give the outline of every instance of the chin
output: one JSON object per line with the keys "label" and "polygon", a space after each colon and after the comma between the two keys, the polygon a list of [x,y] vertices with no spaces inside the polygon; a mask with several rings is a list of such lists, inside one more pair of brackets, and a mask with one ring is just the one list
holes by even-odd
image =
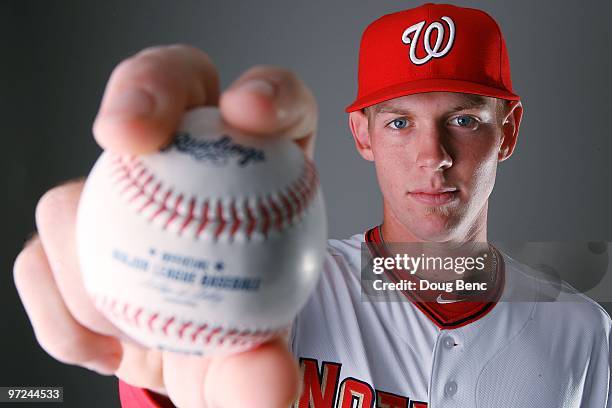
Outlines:
{"label": "chin", "polygon": [[447,230],[443,230],[427,229],[429,230],[415,231],[414,235],[424,242],[444,242],[451,241],[454,235],[452,231]]}
{"label": "chin", "polygon": [[449,218],[431,215],[418,219],[413,219],[404,224],[417,238],[423,241],[436,242],[444,242],[452,240],[456,236],[457,232],[456,224]]}

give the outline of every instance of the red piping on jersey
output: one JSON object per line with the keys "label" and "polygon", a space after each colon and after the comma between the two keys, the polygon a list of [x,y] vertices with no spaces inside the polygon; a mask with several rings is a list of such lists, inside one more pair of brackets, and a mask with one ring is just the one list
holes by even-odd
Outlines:
{"label": "red piping on jersey", "polygon": [[[421,301],[413,291],[402,291],[402,294],[409,300],[437,326],[441,329],[455,329],[464,326],[477,320],[485,316],[497,303],[501,296],[505,282],[505,268],[502,256],[496,248],[491,245],[499,260],[496,283],[493,289],[494,293],[491,301],[485,302],[465,302],[441,305],[436,302],[426,301]],[[381,235],[379,226],[372,228],[365,233],[365,240],[366,244],[379,244],[377,245],[368,245],[369,250],[373,255],[378,256],[385,255],[380,253],[378,246],[384,246],[384,242]],[[386,270],[385,273],[392,281],[398,282],[401,280],[393,270]]]}

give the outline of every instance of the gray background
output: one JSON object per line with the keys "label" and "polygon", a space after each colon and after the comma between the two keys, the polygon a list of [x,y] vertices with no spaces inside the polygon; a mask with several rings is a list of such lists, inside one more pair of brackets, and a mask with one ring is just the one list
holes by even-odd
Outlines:
{"label": "gray background", "polygon": [[[274,64],[293,69],[312,89],[320,105],[320,125],[316,156],[328,208],[330,237],[346,237],[381,222],[381,204],[373,166],[359,158],[354,148],[343,109],[355,96],[358,45],[361,32],[370,21],[386,13],[414,6],[421,2],[339,1],[271,1],[241,2],[224,0],[200,2],[120,1],[88,2],[78,1],[5,1],[0,4],[0,39],[2,46],[0,110],[4,151],[0,162],[3,197],[0,209],[4,217],[1,251],[0,300],[2,304],[0,385],[64,385],[65,406],[117,406],[116,380],[57,363],[39,348],[15,290],[11,274],[13,262],[28,234],[34,229],[33,215],[36,202],[43,192],[60,181],[86,174],[99,152],[90,130],[107,79],[116,63],[147,46],[181,42],[195,45],[207,51],[219,67],[223,87],[253,64]],[[609,45],[612,41],[611,1],[589,2],[588,8],[577,1],[488,1],[462,1],[455,4],[482,8],[492,14],[501,25],[509,48],[515,90],[522,98],[526,110],[515,155],[501,166],[490,206],[489,233],[491,240],[550,241],[611,240],[610,187],[606,158],[612,146],[609,135],[611,107],[609,74],[612,70]]]}

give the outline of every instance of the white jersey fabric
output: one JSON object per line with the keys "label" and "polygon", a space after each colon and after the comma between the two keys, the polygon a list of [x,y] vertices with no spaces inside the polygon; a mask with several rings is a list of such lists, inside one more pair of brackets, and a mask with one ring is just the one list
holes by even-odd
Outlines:
{"label": "white jersey fabric", "polygon": [[[603,308],[585,296],[575,293],[562,293],[551,302],[552,284],[525,272],[527,267],[502,252],[505,269],[505,281],[500,300],[486,314],[458,328],[443,330],[411,302],[372,302],[362,299],[360,278],[361,248],[365,234],[357,234],[346,240],[328,240],[328,251],[322,275],[315,291],[293,323],[290,339],[291,350],[301,363],[302,393],[294,407],[325,408],[339,407],[432,408],[454,407],[477,408],[512,408],[527,407],[550,408],[612,408],[610,318]],[[518,292],[524,301],[510,301]]]}

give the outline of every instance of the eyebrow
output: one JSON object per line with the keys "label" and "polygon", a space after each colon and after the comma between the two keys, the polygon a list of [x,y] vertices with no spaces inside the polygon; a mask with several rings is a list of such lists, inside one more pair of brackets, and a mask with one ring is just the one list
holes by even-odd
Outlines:
{"label": "eyebrow", "polygon": [[[449,111],[453,112],[484,107],[488,104],[488,101],[483,97],[479,95],[466,95],[463,101],[454,107]],[[374,112],[376,116],[379,113],[391,113],[410,116],[414,113],[409,109],[394,106],[389,104],[382,103],[374,106]]]}

